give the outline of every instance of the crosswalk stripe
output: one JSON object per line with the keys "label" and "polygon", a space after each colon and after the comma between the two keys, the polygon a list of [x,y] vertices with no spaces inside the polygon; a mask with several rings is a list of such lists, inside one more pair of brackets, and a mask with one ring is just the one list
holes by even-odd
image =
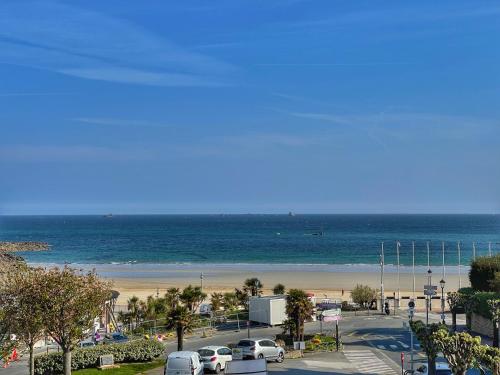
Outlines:
{"label": "crosswalk stripe", "polygon": [[356,334],[357,332],[358,331],[354,331],[346,335],[348,336],[352,336]]}
{"label": "crosswalk stripe", "polygon": [[385,346],[383,345],[377,345],[378,348],[382,350],[385,350]]}
{"label": "crosswalk stripe", "polygon": [[402,346],[402,347],[406,349],[406,348],[410,348],[408,347],[410,346],[400,341],[397,342]]}
{"label": "crosswalk stripe", "polygon": [[398,348],[397,345],[396,345],[390,344],[392,345],[389,345],[391,349],[395,350],[396,349]]}
{"label": "crosswalk stripe", "polygon": [[370,350],[349,350],[344,352],[345,357],[352,363],[356,366],[359,372],[363,374],[380,375],[396,375],[396,372],[389,366],[379,358]]}

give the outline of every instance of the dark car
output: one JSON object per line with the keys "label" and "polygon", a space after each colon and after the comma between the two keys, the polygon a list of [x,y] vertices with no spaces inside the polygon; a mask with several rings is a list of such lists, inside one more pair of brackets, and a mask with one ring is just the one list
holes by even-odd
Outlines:
{"label": "dark car", "polygon": [[106,334],[104,340],[102,341],[106,344],[119,343],[129,342],[129,338],[127,336],[120,332],[115,332],[111,334]]}

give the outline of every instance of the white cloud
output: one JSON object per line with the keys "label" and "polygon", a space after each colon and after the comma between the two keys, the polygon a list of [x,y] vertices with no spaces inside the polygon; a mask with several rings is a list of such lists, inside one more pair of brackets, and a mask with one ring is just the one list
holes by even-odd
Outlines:
{"label": "white cloud", "polygon": [[0,62],[35,67],[87,79],[126,83],[166,86],[204,86],[223,85],[228,83],[228,77],[236,69],[232,66],[204,55],[187,51],[146,30],[130,22],[95,12],[74,7],[69,5],[50,2],[28,2],[6,1],[0,4]]}
{"label": "white cloud", "polygon": [[0,146],[0,159],[3,162],[97,162],[110,161],[125,162],[132,161],[151,160],[154,156],[152,152],[147,150],[141,149],[137,150],[131,149],[123,149],[83,145],[61,146],[25,145],[17,145],[13,146]]}

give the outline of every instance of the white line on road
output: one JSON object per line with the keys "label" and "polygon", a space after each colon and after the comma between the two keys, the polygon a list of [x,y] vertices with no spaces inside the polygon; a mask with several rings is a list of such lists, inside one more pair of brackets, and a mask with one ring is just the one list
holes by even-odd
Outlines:
{"label": "white line on road", "polygon": [[356,366],[360,373],[364,374],[381,375],[396,375],[395,371],[379,358],[370,350],[350,350],[344,352],[344,354],[348,360]]}
{"label": "white line on road", "polygon": [[390,344],[392,345],[389,345],[391,349],[395,350],[399,348],[398,347],[397,345]]}
{"label": "white line on road", "polygon": [[406,344],[400,341],[397,341],[402,347],[406,349],[409,348],[409,345]]}

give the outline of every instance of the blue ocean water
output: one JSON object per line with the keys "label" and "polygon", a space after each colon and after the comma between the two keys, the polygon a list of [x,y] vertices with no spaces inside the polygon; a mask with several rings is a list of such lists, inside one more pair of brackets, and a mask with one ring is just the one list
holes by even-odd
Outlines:
{"label": "blue ocean water", "polygon": [[426,241],[430,243],[431,262],[439,265],[441,261],[441,241],[445,242],[446,264],[453,265],[458,264],[457,243],[461,243],[461,264],[467,264],[472,256],[472,242],[476,243],[477,255],[487,255],[489,241],[493,253],[500,253],[500,215],[247,215],[119,215],[109,218],[98,216],[0,216],[0,241],[46,241],[52,246],[49,251],[19,253],[32,263],[58,263],[101,264],[124,263],[251,263],[274,264],[286,263],[303,264],[378,264],[381,242],[384,241],[386,264],[396,264],[396,240],[401,242],[401,265],[411,265],[411,242],[416,242],[416,265],[427,265]]}

